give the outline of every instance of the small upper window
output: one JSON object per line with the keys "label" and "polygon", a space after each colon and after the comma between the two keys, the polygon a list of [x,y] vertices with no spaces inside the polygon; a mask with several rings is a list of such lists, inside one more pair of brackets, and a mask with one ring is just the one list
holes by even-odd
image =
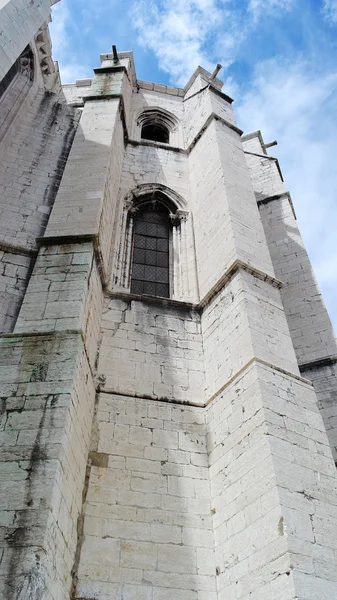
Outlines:
{"label": "small upper window", "polygon": [[160,108],[148,108],[139,115],[137,120],[137,124],[140,129],[140,135],[141,139],[154,141],[167,144],[172,143],[171,134],[177,131],[178,122],[174,116]]}
{"label": "small upper window", "polygon": [[153,122],[151,123],[147,123],[143,125],[141,132],[141,138],[145,139],[165,143],[169,143],[169,130],[164,125],[160,123]]}

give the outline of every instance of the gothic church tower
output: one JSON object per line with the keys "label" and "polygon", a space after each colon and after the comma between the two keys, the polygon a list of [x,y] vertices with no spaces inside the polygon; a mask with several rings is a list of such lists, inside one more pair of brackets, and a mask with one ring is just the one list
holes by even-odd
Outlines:
{"label": "gothic church tower", "polygon": [[0,212],[0,366],[1,394],[0,591],[4,600],[332,600],[337,598],[337,481],[334,460],[337,454],[336,345],[334,334],[299,233],[290,194],[285,190],[278,161],[269,155],[260,132],[244,135],[235,122],[231,99],[222,90],[222,82],[199,66],[183,89],[137,80],[132,52],[104,54],[92,78],[61,87],[51,55],[47,25],[51,0],[10,0],[0,10],[0,29],[11,32],[0,53]]}

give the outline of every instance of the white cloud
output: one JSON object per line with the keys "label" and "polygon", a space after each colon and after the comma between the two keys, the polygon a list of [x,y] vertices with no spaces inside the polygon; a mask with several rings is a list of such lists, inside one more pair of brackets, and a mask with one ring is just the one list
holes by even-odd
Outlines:
{"label": "white cloud", "polygon": [[337,329],[337,246],[335,241],[337,226],[337,204],[336,200],[337,176],[335,165],[335,142],[337,135],[337,123],[334,117],[337,107],[337,73],[322,73],[317,75],[310,64],[306,62],[289,63],[273,60],[261,64],[256,67],[254,87],[238,99],[239,105],[236,111],[239,124],[246,132],[261,129],[266,142],[277,139],[280,145],[271,152],[278,156],[285,179],[286,188],[291,192],[301,231],[331,315]]}
{"label": "white cloud", "polygon": [[225,68],[230,66],[234,61],[242,44],[256,28],[261,15],[272,17],[280,16],[295,7],[297,0],[248,0],[239,6],[235,0],[136,0],[133,5],[134,26],[138,34],[138,42],[152,51],[159,62],[159,67],[170,75],[172,83],[183,86],[199,64],[211,71],[219,60]]}
{"label": "white cloud", "polygon": [[337,22],[337,0],[323,0],[323,14],[327,22],[331,24],[336,24]]}
{"label": "white cloud", "polygon": [[296,0],[249,0],[248,5],[248,9],[255,21],[263,14],[272,14],[283,13],[286,11],[290,11],[294,6]]}
{"label": "white cloud", "polygon": [[52,21],[49,27],[52,39],[52,45],[53,59],[58,61],[61,75],[62,83],[73,83],[77,79],[88,77],[93,70],[81,62],[81,60],[74,60],[74,54],[67,29],[72,22],[72,17],[68,5],[67,0],[63,0],[52,8]]}
{"label": "white cloud", "polygon": [[50,29],[52,40],[53,55],[57,60],[57,57],[65,53],[69,45],[69,42],[66,33],[66,29],[67,25],[70,21],[71,17],[67,2],[63,0],[62,2],[54,6],[52,10],[52,21],[50,25]]}
{"label": "white cloud", "polygon": [[[139,35],[139,42],[154,52],[158,60],[160,68],[170,74],[173,82],[179,85],[184,85],[199,64],[212,71],[217,61],[211,52],[221,34],[222,47],[227,53],[226,62],[230,65],[232,50],[236,42],[236,31],[234,13],[228,12],[226,1],[218,2],[214,0],[164,0],[160,3],[140,0],[135,3],[133,9],[136,29]],[[224,27],[227,16],[228,20]]]}

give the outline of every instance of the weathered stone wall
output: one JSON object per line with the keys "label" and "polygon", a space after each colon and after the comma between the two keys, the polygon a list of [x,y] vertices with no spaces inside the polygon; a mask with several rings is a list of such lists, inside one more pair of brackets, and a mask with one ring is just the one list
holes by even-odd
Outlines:
{"label": "weathered stone wall", "polygon": [[100,393],[97,411],[97,427],[92,442],[90,482],[86,501],[84,534],[76,598],[99,598],[103,600],[114,598],[152,600],[163,600],[173,596],[178,600],[213,600],[217,599],[213,555],[213,537],[207,462],[206,433],[203,409],[111,394]]}
{"label": "weathered stone wall", "polygon": [[326,364],[328,361],[311,365],[312,366],[302,370],[303,376],[309,379],[313,382],[319,407],[325,426],[335,463],[337,464],[337,376],[337,368],[335,360],[331,360],[331,364]]}
{"label": "weathered stone wall", "polygon": [[[245,154],[231,109],[230,99],[209,85],[208,74],[200,67],[184,90],[142,82],[137,88],[132,53],[121,53],[119,66],[106,54],[92,81],[83,86],[84,110],[13,333],[0,339],[0,375],[3,381],[0,471],[6,476],[5,493],[1,495],[0,577],[9,600],[117,599],[134,600],[214,600],[294,600],[330,600],[336,596],[336,473],[312,384],[300,376],[297,359],[306,352],[302,322],[296,321],[303,337],[296,346],[291,308],[281,284],[280,228],[260,215],[269,208],[268,195],[282,189],[275,161]],[[186,280],[172,300],[129,296],[127,284],[115,286],[130,200],[152,189],[166,192],[183,215],[172,235],[174,277]],[[29,198],[34,189],[29,169],[39,178],[31,210],[9,233],[7,244],[24,246],[24,257],[36,256],[35,236],[43,236],[47,211],[39,211],[41,187],[49,200],[56,192],[64,164],[56,150],[71,136],[64,124],[77,118],[48,92],[31,113],[28,129],[20,123],[19,147],[13,140],[13,154],[20,154],[18,197]],[[174,149],[158,142],[141,142],[137,115],[147,107],[158,106],[175,115]],[[331,390],[321,382],[320,397],[326,422],[335,427]],[[33,162],[28,166],[21,154],[34,122],[39,124]],[[262,141],[256,135],[245,138],[246,149],[263,151]],[[53,130],[53,170],[43,162],[51,137],[48,128]],[[20,276],[6,261],[3,277]],[[79,85],[69,91],[72,101],[79,103]],[[263,200],[260,214],[255,200]],[[46,184],[52,172],[53,185]]]}
{"label": "weathered stone wall", "polygon": [[77,543],[77,519],[81,506],[81,500],[93,411],[91,397],[94,392],[90,370],[79,334],[54,333],[41,335],[11,336],[0,340],[0,368],[2,387],[1,460],[0,464],[2,484],[1,501],[1,579],[0,588],[5,599],[22,598],[33,600],[38,598],[67,599],[71,585],[70,571],[72,567]]}
{"label": "weathered stone wall", "polygon": [[103,389],[123,394],[142,395],[156,399],[166,398],[175,401],[190,402],[196,404],[204,404],[204,370],[200,315],[183,306],[177,307],[128,300],[106,299],[101,325],[102,337],[98,366],[98,375],[104,382]]}
{"label": "weathered stone wall", "polygon": [[288,197],[284,195],[279,199],[269,203],[261,205],[260,211],[277,277],[283,281],[285,285],[282,294],[283,302],[294,346],[300,366],[310,362],[337,354],[337,349],[332,325],[321,295],[293,213]]}
{"label": "weathered stone wall", "polygon": [[309,384],[258,363],[251,366],[230,385],[207,409],[208,448],[210,465],[209,469],[214,517],[215,561],[217,568],[218,597],[239,598],[243,600],[259,600],[305,598],[312,600],[334,598],[337,593],[337,583],[333,573],[336,556],[336,547],[331,528],[336,527],[336,474],[322,419],[319,414],[313,390]]}
{"label": "weathered stone wall", "polygon": [[260,132],[254,133],[243,136],[242,141],[246,159],[249,169],[250,175],[256,198],[258,201],[284,192],[284,187],[277,161],[270,156],[265,150]]}
{"label": "weathered stone wall", "polygon": [[2,2],[0,9],[0,29],[1,33],[0,64],[0,80],[3,78],[20,54],[31,41],[42,26],[50,21],[50,7],[60,0],[9,0],[6,2]]}
{"label": "weathered stone wall", "polygon": [[273,276],[273,271],[262,226],[254,198],[240,141],[238,134],[223,124],[213,120],[190,154],[190,174],[192,197],[191,207],[194,219],[196,253],[201,299],[209,292],[235,260],[242,260]]}
{"label": "weathered stone wall", "polygon": [[255,357],[288,371],[299,374],[295,354],[292,346],[286,319],[284,314],[279,290],[275,288],[270,284],[257,279],[252,275],[244,271],[239,271],[204,310],[202,316],[203,343],[206,385],[206,398],[210,397],[217,393],[223,386]]}
{"label": "weathered stone wall", "polygon": [[[79,113],[65,104],[62,98],[35,85],[27,89],[27,96],[23,101],[25,116],[23,121],[21,112],[13,116],[13,122],[0,143],[1,164],[0,169],[0,192],[1,196],[0,211],[0,332],[8,332],[13,330],[37,251],[36,238],[42,236],[45,230],[61,179],[79,119]],[[14,81],[9,93],[15,90],[20,81]]]}
{"label": "weathered stone wall", "polygon": [[[335,461],[337,460],[337,410],[336,406],[337,388],[336,371],[337,349],[336,340],[332,325],[314,275],[311,264],[298,228],[290,195],[285,192],[275,161],[248,154],[246,156],[257,199],[269,249],[276,275],[284,284],[281,290],[281,296],[300,370],[302,374],[313,382]],[[244,139],[244,150],[258,154],[264,154],[261,136],[258,132]]]}

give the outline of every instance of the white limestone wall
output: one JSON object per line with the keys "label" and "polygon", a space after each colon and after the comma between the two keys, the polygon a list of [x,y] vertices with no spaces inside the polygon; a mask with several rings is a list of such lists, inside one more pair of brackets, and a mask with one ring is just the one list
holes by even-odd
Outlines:
{"label": "white limestone wall", "polygon": [[76,244],[45,247],[41,249],[34,268],[16,324],[14,333],[18,335],[35,332],[74,331],[82,331],[91,365],[95,362],[100,321],[103,301],[101,283],[94,257],[94,252],[91,243]]}
{"label": "white limestone wall", "polygon": [[91,454],[91,471],[85,511],[84,537],[78,574],[79,578],[75,598],[97,598],[107,600],[120,597],[124,600],[166,600],[173,597],[177,600],[217,600],[214,565],[212,522],[207,462],[205,415],[203,409],[110,394],[100,393],[97,411],[97,430],[92,441],[97,446]]}
{"label": "white limestone wall", "polygon": [[93,411],[92,398],[94,391],[90,370],[79,335],[56,333],[39,336],[27,335],[21,338],[13,335],[0,340],[0,373],[2,385],[1,423],[0,434],[1,456],[0,467],[2,484],[0,498],[1,545],[0,554],[0,590],[3,598],[16,598],[52,600],[63,600],[69,596],[72,582],[70,574],[77,544],[77,521],[81,508],[81,500]]}
{"label": "white limestone wall", "polygon": [[295,353],[292,345],[279,291],[271,285],[256,278],[252,275],[244,271],[239,271],[204,310],[201,318],[203,337],[203,343],[206,385],[206,399],[217,393],[223,386],[255,357],[288,371],[299,374]]}
{"label": "white limestone wall", "polygon": [[325,426],[330,445],[335,462],[337,465],[337,411],[336,407],[337,385],[337,366],[335,361],[330,364],[323,365],[317,364],[303,371],[303,376],[309,379],[313,382],[318,404]]}
{"label": "white limestone wall", "polygon": [[273,276],[273,270],[263,229],[256,204],[242,147],[238,134],[221,123],[213,121],[193,149],[189,157],[191,190],[192,194],[191,207],[193,212],[195,232],[195,241],[200,293],[202,299],[224,274],[234,261],[241,260]]}
{"label": "white limestone wall", "polygon": [[253,187],[257,200],[276,195],[284,192],[284,186],[276,160],[271,159],[270,155],[266,151],[262,145],[262,138],[260,132],[256,132],[256,134],[250,134],[243,136],[242,141]]}
{"label": "white limestone wall", "polygon": [[3,151],[1,159],[1,204],[0,209],[1,223],[0,227],[2,242],[32,248],[36,247],[35,238],[43,235],[60,181],[77,123],[77,115],[75,111],[59,101],[58,97],[54,94],[40,90],[38,94],[31,99],[31,105],[26,115],[26,121]]}
{"label": "white limestone wall", "polygon": [[27,281],[29,276],[32,257],[6,251],[0,249],[0,330],[5,333],[13,330],[20,308],[25,290],[27,286]]}
{"label": "white limestone wall", "polygon": [[281,199],[260,207],[261,218],[264,224],[267,239],[276,274],[285,284],[282,297],[296,354],[300,365],[322,358],[337,354],[337,349],[332,325],[321,295],[290,204],[287,196],[283,196]]}
{"label": "white limestone wall", "polygon": [[[7,128],[0,143],[0,192],[1,196],[0,209],[0,331],[9,332],[13,329],[27,284],[30,270],[33,265],[36,254],[36,238],[43,235],[56,194],[77,125],[78,117],[75,110],[68,107],[55,95],[34,86],[26,90],[27,94],[21,107],[24,111],[25,118],[23,122],[21,111],[12,115],[13,119]],[[17,85],[14,81],[14,92]]]}
{"label": "white limestone wall", "polygon": [[[78,235],[97,234],[103,201],[104,191],[113,135],[118,117],[119,101],[102,99],[88,102],[83,111],[79,128],[65,170],[57,201],[48,224],[46,235],[51,237],[59,235]],[[73,201],[69,202],[70,194]]]}
{"label": "white limestone wall", "polygon": [[183,115],[186,144],[187,147],[194,143],[195,138],[200,134],[205,126],[214,115],[221,117],[232,125],[236,126],[235,117],[230,102],[213,91],[209,87],[209,81],[205,74],[199,74],[187,91],[184,98],[184,117]]}
{"label": "white limestone wall", "polygon": [[217,590],[219,599],[259,600],[304,598],[310,600],[335,598],[337,592],[337,583],[333,571],[336,558],[335,531],[336,475],[322,420],[318,412],[314,393],[310,385],[264,366],[255,363],[234,381],[207,409],[208,446],[215,542],[215,561],[217,568]]}
{"label": "white limestone wall", "polygon": [[200,315],[187,308],[144,303],[140,300],[128,300],[106,299],[101,325],[102,337],[99,353],[98,376],[102,389],[125,394],[145,396],[155,399],[165,398],[177,402],[189,401],[194,404],[203,404],[205,400],[204,393],[204,370]]}
{"label": "white limestone wall", "polygon": [[10,0],[1,3],[0,10],[0,28],[2,41],[0,51],[0,80],[4,77],[12,65],[35,35],[42,25],[50,20],[51,5],[56,3],[58,0]]}
{"label": "white limestone wall", "polygon": [[318,286],[293,213],[292,207],[287,196],[259,207],[276,274],[286,284],[282,290],[282,300],[299,366],[303,375],[313,381],[319,404],[335,460],[337,459],[337,424],[336,399],[337,389],[336,366],[337,348],[334,331]]}
{"label": "white limestone wall", "polygon": [[184,200],[188,202],[190,195],[188,168],[188,163],[186,155],[182,153],[159,147],[145,145],[133,146],[130,144],[126,147],[121,180],[120,195],[123,197],[139,185],[146,184],[154,184],[158,183],[166,186],[181,195]]}

